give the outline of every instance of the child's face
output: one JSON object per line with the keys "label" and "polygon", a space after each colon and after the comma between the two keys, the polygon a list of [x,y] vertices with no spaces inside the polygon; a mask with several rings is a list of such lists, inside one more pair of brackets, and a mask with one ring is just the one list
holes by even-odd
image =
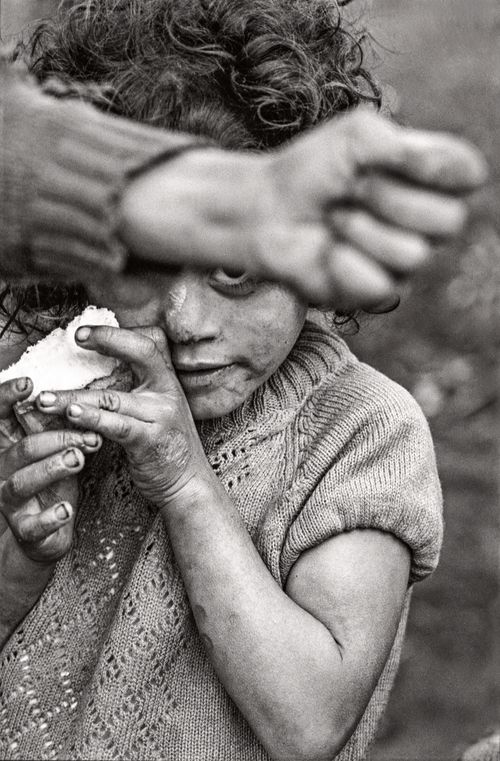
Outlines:
{"label": "child's face", "polygon": [[174,275],[155,275],[149,277],[150,297],[145,306],[138,308],[122,307],[117,291],[90,289],[91,299],[115,312],[121,327],[154,325],[162,328],[168,337],[173,364],[195,419],[202,420],[221,416],[234,410],[256,390],[283,362],[296,341],[305,321],[307,306],[286,287],[274,283],[254,281],[246,275],[229,274],[220,269],[209,272],[182,271]]}

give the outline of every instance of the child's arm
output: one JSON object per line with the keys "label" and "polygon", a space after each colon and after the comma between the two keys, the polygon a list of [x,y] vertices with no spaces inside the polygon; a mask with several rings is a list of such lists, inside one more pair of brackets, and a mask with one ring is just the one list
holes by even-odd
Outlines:
{"label": "child's arm", "polygon": [[285,592],[278,586],[258,554],[233,503],[220,484],[203,483],[200,478],[162,510],[201,637],[221,681],[272,758],[287,761],[332,759],[341,749],[357,725],[374,690],[393,644],[403,606],[409,575],[409,550],[391,534],[370,530],[353,531],[331,539],[304,554],[292,569]]}
{"label": "child's arm", "polygon": [[[97,451],[102,440],[94,433],[90,434],[97,442],[89,447],[81,432],[54,430],[19,438],[8,433],[15,428],[7,422],[13,418],[12,408],[14,404],[27,398],[33,387],[29,379],[17,379],[0,384],[0,518],[0,647],[2,647],[20,622],[38,600],[52,574],[56,561],[66,553],[71,545],[77,492],[76,475],[84,465],[84,453]],[[50,505],[43,507],[37,495],[49,489],[45,496],[54,495]]]}
{"label": "child's arm", "polygon": [[129,362],[141,384],[133,393],[88,391],[41,393],[39,407],[52,414],[66,413],[72,424],[96,431],[122,445],[127,453],[132,478],[145,497],[161,510],[184,581],[198,627],[220,680],[273,758],[290,761],[331,759],[344,744],[361,717],[390,651],[401,615],[409,574],[409,552],[403,543],[388,534],[374,530],[356,531],[332,539],[302,555],[292,570],[285,592],[275,581],[255,547],[236,508],[205,458],[186,400],[171,367],[165,337],[159,329],[150,329],[148,337],[128,330],[98,327],[80,328],[75,337],[81,345]]}

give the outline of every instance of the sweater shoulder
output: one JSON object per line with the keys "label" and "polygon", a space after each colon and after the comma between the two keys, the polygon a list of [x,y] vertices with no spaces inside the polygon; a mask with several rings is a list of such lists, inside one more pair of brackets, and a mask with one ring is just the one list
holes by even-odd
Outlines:
{"label": "sweater shoulder", "polygon": [[348,440],[365,435],[376,434],[379,439],[390,435],[397,429],[408,428],[428,438],[431,449],[432,445],[428,423],[419,405],[410,393],[400,385],[372,367],[358,360],[349,350],[341,361],[327,374],[313,391],[301,410],[300,415],[302,422],[309,421],[307,428],[314,439],[334,438]]}
{"label": "sweater shoulder", "polygon": [[282,554],[282,571],[284,576],[302,552],[336,534],[356,529],[375,529],[391,533],[408,546],[412,556],[410,579],[416,581],[424,578],[436,568],[442,539],[442,498],[432,439],[428,424],[418,404],[404,388],[351,355],[338,372],[326,376],[301,410],[299,423],[299,470],[305,498],[300,513],[289,530]]}

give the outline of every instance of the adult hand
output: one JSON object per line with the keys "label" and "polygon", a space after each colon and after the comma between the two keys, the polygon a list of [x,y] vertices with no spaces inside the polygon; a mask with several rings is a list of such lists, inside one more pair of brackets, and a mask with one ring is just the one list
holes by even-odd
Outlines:
{"label": "adult hand", "polygon": [[9,425],[4,422],[13,419],[12,405],[27,398],[33,389],[30,379],[16,379],[0,384],[0,420],[5,424],[0,427],[0,512],[17,545],[20,555],[43,564],[53,564],[66,553],[71,545],[78,489],[76,475],[83,468],[85,460],[84,454],[98,451],[102,441],[94,432],[82,432],[74,430],[52,430],[19,438],[8,435]]}
{"label": "adult hand", "polygon": [[109,390],[94,390],[41,392],[37,400],[38,408],[47,414],[66,415],[72,426],[94,431],[124,447],[128,458],[130,474],[136,486],[149,501],[160,508],[166,507],[193,479],[214,478],[213,472],[206,458],[185,396],[172,366],[165,335],[160,328],[142,328],[135,330],[97,326],[79,328],[75,335],[78,345],[124,361],[131,367],[137,385],[131,393]]}
{"label": "adult hand", "polygon": [[464,140],[448,135],[401,128],[365,107],[330,121],[293,141],[285,147],[269,153],[240,153],[201,148],[187,153],[136,178],[123,195],[121,233],[138,265],[142,262],[245,269],[268,279],[284,280],[312,302],[329,303],[336,309],[371,307],[392,297],[397,278],[410,275],[428,259],[433,240],[450,238],[460,232],[468,215],[464,196],[484,182],[488,171],[480,152]]}

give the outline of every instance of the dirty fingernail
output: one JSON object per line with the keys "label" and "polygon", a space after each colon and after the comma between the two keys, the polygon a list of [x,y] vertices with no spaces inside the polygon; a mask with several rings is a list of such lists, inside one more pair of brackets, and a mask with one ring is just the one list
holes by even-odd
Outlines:
{"label": "dirty fingernail", "polygon": [[28,387],[29,381],[30,380],[26,377],[22,378],[19,378],[16,382],[16,388],[18,392],[24,392]]}
{"label": "dirty fingernail", "polygon": [[83,410],[81,406],[77,404],[71,404],[68,410],[68,414],[73,417],[78,417],[82,414]]}
{"label": "dirty fingernail", "polygon": [[86,327],[82,327],[77,330],[75,335],[76,339],[80,342],[85,342],[90,336],[91,331],[90,328]]}
{"label": "dirty fingernail", "polygon": [[68,467],[77,467],[80,463],[79,458],[75,449],[69,449],[64,453],[63,458],[64,464]]}
{"label": "dirty fingernail", "polygon": [[90,447],[96,447],[100,442],[100,437],[96,433],[92,432],[87,432],[83,434],[83,440],[86,445]]}
{"label": "dirty fingernail", "polygon": [[42,392],[39,396],[40,404],[43,406],[51,406],[55,404],[57,399],[56,395],[51,392]]}
{"label": "dirty fingernail", "polygon": [[62,522],[68,520],[70,516],[69,506],[65,503],[60,503],[62,504],[57,505],[55,509],[55,513],[58,520]]}

